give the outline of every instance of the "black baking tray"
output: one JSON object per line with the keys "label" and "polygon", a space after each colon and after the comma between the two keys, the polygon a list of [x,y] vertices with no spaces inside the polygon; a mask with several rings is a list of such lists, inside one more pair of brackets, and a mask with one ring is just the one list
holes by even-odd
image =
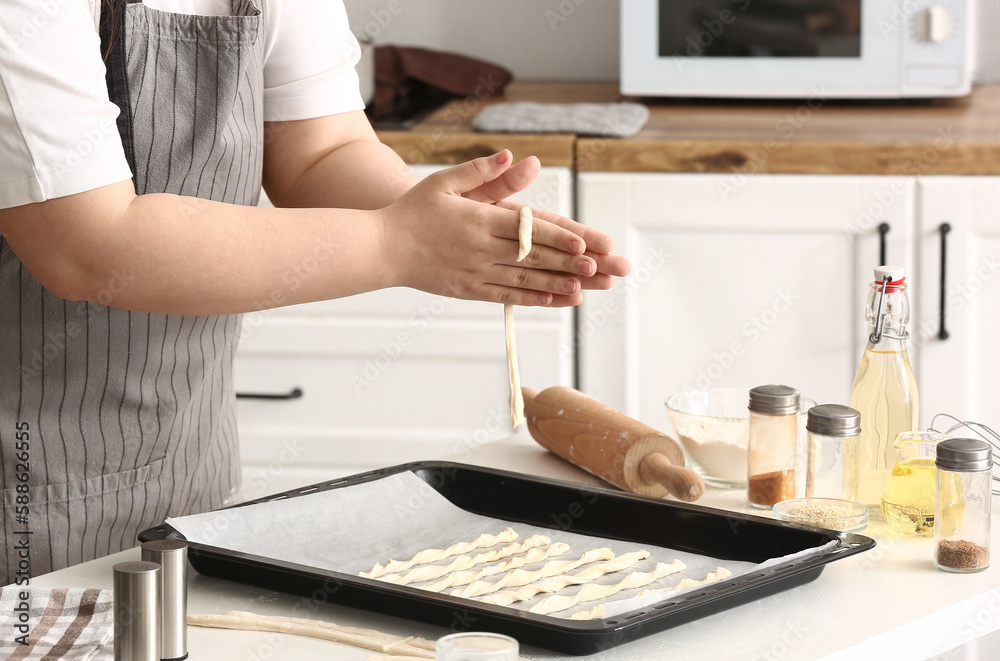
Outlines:
{"label": "black baking tray", "polygon": [[[350,486],[409,471],[417,476],[458,507],[480,515],[598,537],[649,544],[731,560],[759,562],[836,541],[837,545],[821,554],[773,566],[695,589],[648,607],[603,620],[577,621],[530,613],[359,577],[190,542],[189,561],[200,574],[308,597],[320,591],[329,601],[394,616],[417,620],[455,630],[463,628],[509,634],[525,644],[577,655],[593,653],[812,581],[818,577],[827,563],[874,548],[875,541],[863,535],[846,534],[720,510],[510,472],[447,462],[433,461],[405,464],[322,483],[243,503],[239,507]],[[167,524],[141,532],[140,541],[185,538]]]}

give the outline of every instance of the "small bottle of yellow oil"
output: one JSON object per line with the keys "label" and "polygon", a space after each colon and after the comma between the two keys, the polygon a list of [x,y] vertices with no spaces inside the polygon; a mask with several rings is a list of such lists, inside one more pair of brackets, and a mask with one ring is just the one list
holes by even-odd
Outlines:
{"label": "small bottle of yellow oil", "polygon": [[900,433],[892,446],[897,456],[895,464],[881,494],[881,508],[884,518],[891,527],[905,535],[930,537],[934,535],[935,489],[935,459],[937,443],[951,437],[940,433],[920,431]]}

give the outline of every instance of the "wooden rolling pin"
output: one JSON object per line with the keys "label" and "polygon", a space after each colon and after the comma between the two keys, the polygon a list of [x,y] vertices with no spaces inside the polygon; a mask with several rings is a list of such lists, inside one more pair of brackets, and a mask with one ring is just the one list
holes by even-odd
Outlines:
{"label": "wooden rolling pin", "polygon": [[556,385],[538,393],[531,388],[522,388],[528,429],[534,439],[545,448],[577,466],[624,490],[641,495],[663,497],[669,493],[680,500],[691,502],[701,497],[705,489],[704,481],[694,470],[684,467],[684,455],[678,443],[672,438],[571,388]]}

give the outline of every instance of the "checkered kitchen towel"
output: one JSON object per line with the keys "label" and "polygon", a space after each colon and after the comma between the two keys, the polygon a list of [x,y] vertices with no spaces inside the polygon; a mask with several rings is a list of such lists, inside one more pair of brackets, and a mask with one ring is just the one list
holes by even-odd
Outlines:
{"label": "checkered kitchen towel", "polygon": [[[8,586],[0,589],[0,659],[21,660],[64,659],[74,661],[113,661],[113,590],[41,588]],[[21,615],[26,607],[28,615],[26,624]]]}

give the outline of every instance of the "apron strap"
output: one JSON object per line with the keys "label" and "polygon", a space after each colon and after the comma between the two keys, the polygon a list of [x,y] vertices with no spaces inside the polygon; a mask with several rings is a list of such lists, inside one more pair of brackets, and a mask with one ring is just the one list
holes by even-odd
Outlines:
{"label": "apron strap", "polygon": [[129,99],[129,84],[127,75],[125,13],[127,5],[142,0],[100,0],[102,4],[99,31],[101,42],[101,51],[106,67],[106,79],[110,100],[119,107],[120,113],[117,119],[117,124],[127,161],[134,178],[136,173],[133,133],[133,120]]}

